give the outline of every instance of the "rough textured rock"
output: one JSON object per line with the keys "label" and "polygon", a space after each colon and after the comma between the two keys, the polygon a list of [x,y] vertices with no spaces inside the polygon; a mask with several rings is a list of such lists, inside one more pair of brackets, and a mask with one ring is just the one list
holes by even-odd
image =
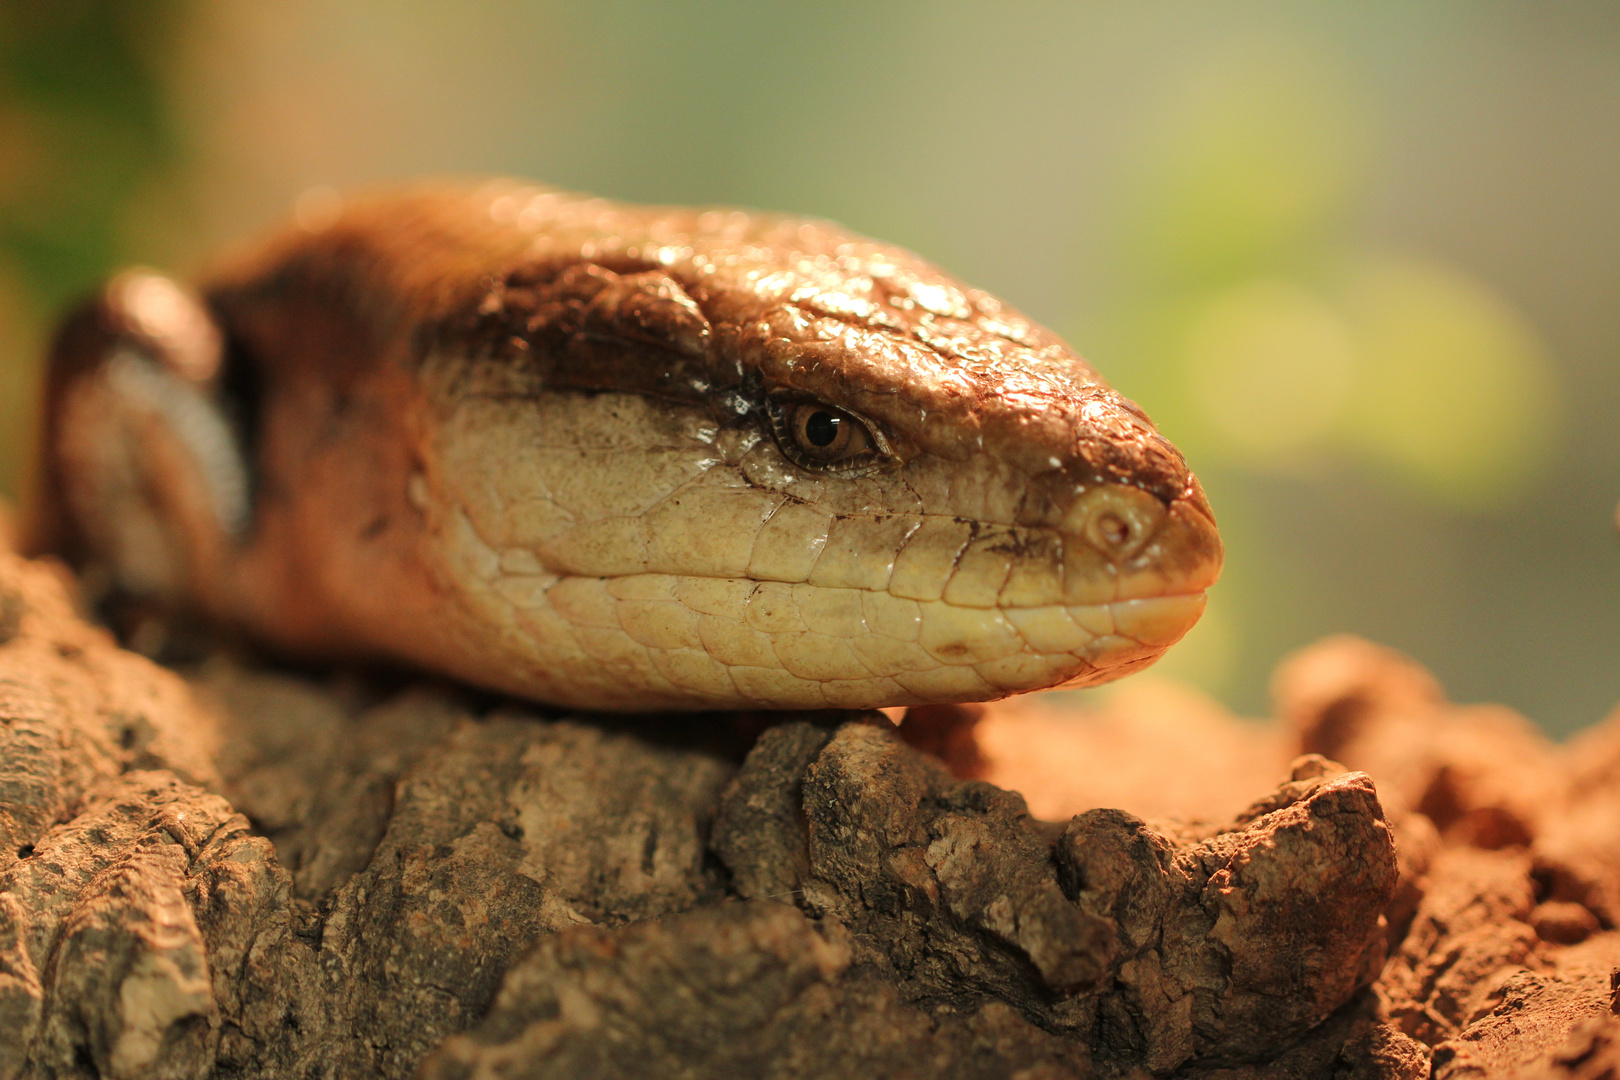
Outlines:
{"label": "rough textured rock", "polygon": [[0,731],[0,873],[9,868],[94,787],[135,768],[161,767],[190,782],[217,786],[220,780],[213,760],[219,737],[213,719],[196,705],[180,679],[137,656],[119,649],[107,634],[80,621],[74,615],[55,568],[45,564],[28,564],[0,551]]}
{"label": "rough textured rock", "polygon": [[1505,710],[1450,706],[1426,674],[1390,652],[1346,638],[1306,651],[1278,674],[1279,726],[1246,725],[1189,696],[1143,686],[1097,706],[1021,703],[920,713],[898,729],[877,713],[611,721],[491,703],[449,688],[274,672],[216,655],[183,678],[131,654],[75,616],[61,572],[0,554],[0,1077],[463,1077],[757,1076],[1370,1078],[1620,1076],[1620,719],[1558,749]]}
{"label": "rough textured rock", "polygon": [[995,1000],[962,1011],[925,1008],[902,997],[886,970],[861,964],[858,945],[836,920],[814,922],[790,905],[764,901],[708,907],[614,933],[591,927],[566,931],[547,940],[511,970],[487,1020],[466,1035],[451,1038],[427,1063],[422,1076],[447,1080],[503,1077],[750,1076],[779,1078],[858,1075],[960,1078],[1014,1075],[1044,1080],[1092,1075],[1085,1049],[1043,1030]]}
{"label": "rough textured rock", "polygon": [[1020,796],[982,782],[957,780],[877,725],[847,724],[831,734],[790,723],[766,733],[725,796],[713,844],[744,898],[792,897],[804,910],[847,927],[910,999],[965,1008],[987,998],[1005,1001],[1040,1024],[1121,1059],[1166,1072],[1195,1058],[1214,1063],[1244,1060],[1303,1035],[1370,981],[1383,954],[1378,919],[1396,883],[1395,849],[1366,776],[1303,777],[1253,809],[1248,820],[1197,843],[1179,844],[1129,813],[1092,810],[1060,829],[1031,819]]}

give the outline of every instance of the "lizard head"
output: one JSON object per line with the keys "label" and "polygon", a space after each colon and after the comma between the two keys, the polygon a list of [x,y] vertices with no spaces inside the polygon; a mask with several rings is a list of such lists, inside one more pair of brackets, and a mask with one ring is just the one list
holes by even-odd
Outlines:
{"label": "lizard head", "polygon": [[[985,293],[963,287],[910,254],[802,220],[673,211],[636,217],[540,192],[523,201],[544,241],[451,317],[423,369],[440,419],[419,485],[443,535],[474,552],[490,578],[463,560],[445,574],[523,638],[570,643],[601,675],[597,701],[648,681],[665,684],[661,703],[858,707],[988,699],[1037,688],[1099,684],[1149,665],[1197,621],[1223,554],[1207,499],[1179,452],[1059,340]],[[566,239],[589,236],[588,257]]]}

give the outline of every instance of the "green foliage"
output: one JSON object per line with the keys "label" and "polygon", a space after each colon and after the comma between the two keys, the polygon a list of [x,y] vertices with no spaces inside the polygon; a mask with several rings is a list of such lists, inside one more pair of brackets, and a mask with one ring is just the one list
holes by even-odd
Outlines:
{"label": "green foliage", "polygon": [[0,353],[0,456],[0,494],[17,492],[32,426],[31,407],[45,325],[58,309],[95,285],[119,260],[121,218],[135,193],[174,157],[177,139],[168,117],[159,70],[182,15],[180,0],[13,0],[0,7]]}
{"label": "green foliage", "polygon": [[176,140],[167,116],[158,70],[178,20],[179,4],[173,0],[73,0],[48,3],[11,3],[0,10],[0,117],[8,152],[0,166],[0,256],[8,260],[24,284],[49,306],[91,286],[115,259],[121,213],[136,190],[173,156]]}

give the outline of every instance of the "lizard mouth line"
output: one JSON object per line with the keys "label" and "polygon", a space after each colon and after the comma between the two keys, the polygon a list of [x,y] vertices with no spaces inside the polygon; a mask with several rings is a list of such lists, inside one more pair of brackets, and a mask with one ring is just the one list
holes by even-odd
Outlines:
{"label": "lizard mouth line", "polygon": [[1104,682],[1150,663],[1195,624],[1206,604],[1206,591],[1197,588],[1090,603],[1008,607],[968,607],[941,599],[912,600],[883,591],[715,577],[636,573],[613,577],[499,575],[487,584],[509,610],[511,622],[538,637],[567,637],[605,662],[640,662],[672,676],[697,667],[712,668],[712,675],[745,686],[772,667],[815,701],[811,683],[827,691],[893,681],[895,694],[920,700],[934,694],[994,696],[1044,687]]}

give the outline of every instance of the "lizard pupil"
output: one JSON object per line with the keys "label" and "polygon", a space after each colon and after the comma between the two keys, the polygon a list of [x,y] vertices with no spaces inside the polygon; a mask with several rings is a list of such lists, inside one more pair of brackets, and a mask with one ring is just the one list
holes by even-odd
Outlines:
{"label": "lizard pupil", "polygon": [[817,411],[805,420],[804,433],[809,442],[818,447],[829,447],[837,439],[842,422],[841,418],[827,411]]}

